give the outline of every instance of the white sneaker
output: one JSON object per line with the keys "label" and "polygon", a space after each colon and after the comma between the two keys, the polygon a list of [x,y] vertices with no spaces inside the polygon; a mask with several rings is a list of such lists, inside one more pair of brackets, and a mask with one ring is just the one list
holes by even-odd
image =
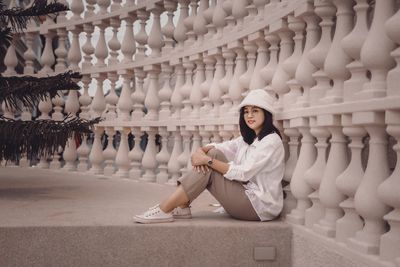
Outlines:
{"label": "white sneaker", "polygon": [[192,216],[191,212],[190,207],[183,208],[177,207],[172,212],[173,218],[176,219],[191,219],[192,217]]}
{"label": "white sneaker", "polygon": [[140,215],[135,215],[133,218],[135,222],[146,224],[153,223],[173,222],[175,220],[174,219],[171,213],[166,213],[162,211],[158,205],[156,206],[151,208],[147,211],[144,213]]}

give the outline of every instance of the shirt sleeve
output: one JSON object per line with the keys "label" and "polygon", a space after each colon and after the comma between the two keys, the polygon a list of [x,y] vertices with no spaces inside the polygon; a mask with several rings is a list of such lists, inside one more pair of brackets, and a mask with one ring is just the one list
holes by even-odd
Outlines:
{"label": "shirt sleeve", "polygon": [[259,142],[254,149],[251,150],[245,160],[239,164],[235,164],[234,162],[229,162],[229,168],[227,172],[224,176],[230,180],[235,180],[244,182],[248,181],[262,170],[266,170],[275,168],[279,163],[281,159],[275,152],[278,150],[279,146],[277,143],[270,140],[262,140],[265,142]]}
{"label": "shirt sleeve", "polygon": [[223,143],[211,143],[206,146],[213,146],[224,154],[228,160],[229,161],[233,161],[236,154],[238,150],[239,144],[241,141],[242,137],[239,137],[234,139],[222,142]]}

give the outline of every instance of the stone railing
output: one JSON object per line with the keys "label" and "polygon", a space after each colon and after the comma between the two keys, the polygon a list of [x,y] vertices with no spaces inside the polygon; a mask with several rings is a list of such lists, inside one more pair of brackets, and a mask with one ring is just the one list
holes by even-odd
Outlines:
{"label": "stone railing", "polygon": [[[102,116],[106,119],[96,127],[93,144],[84,138],[79,146],[71,139],[64,151],[49,159],[41,158],[38,167],[86,172],[153,182],[175,184],[177,178],[190,168],[188,161],[190,153],[203,144],[227,140],[239,135],[237,105],[249,89],[262,88],[276,96],[276,123],[284,134],[284,141],[288,152],[284,179],[291,184],[285,189],[288,194],[285,207],[286,221],[300,225],[343,245],[350,251],[372,256],[376,261],[389,266],[400,266],[400,164],[395,164],[400,155],[400,66],[400,13],[397,0],[253,0],[206,0],[152,1],[88,0],[85,7],[82,0],[71,0],[71,16],[60,14],[55,24],[49,17],[40,27],[33,25],[23,34],[28,48],[25,54],[25,74],[34,74],[32,40],[39,34],[46,39],[41,58],[42,68],[36,75],[45,75],[71,69],[82,72],[83,93],[70,92],[64,101],[61,97],[41,102],[38,107],[41,119],[50,118],[60,121],[67,112],[85,118]],[[16,61],[14,47],[10,45],[4,62],[7,67],[4,75],[15,75]],[[92,81],[98,85],[93,98],[87,92]],[[97,27],[100,34],[96,45],[92,44],[92,35]],[[103,86],[106,79],[110,81],[111,91],[105,96]],[[118,98],[114,88],[122,79],[122,92]],[[31,111],[25,109],[21,119],[31,119]],[[112,29],[113,37],[106,43],[105,32]],[[53,52],[52,39],[58,36],[58,47]],[[12,117],[14,113],[3,106],[4,114]],[[118,30],[124,31],[122,41],[117,36]],[[82,46],[79,38],[81,34],[87,38]],[[20,166],[28,165],[27,159],[21,159]],[[145,132],[147,145],[140,143]],[[67,48],[68,32],[73,33]],[[160,18],[168,18],[162,28]],[[146,24],[151,24],[151,31],[146,31]],[[175,26],[173,16],[179,17]],[[134,27],[141,27],[135,35]]]}

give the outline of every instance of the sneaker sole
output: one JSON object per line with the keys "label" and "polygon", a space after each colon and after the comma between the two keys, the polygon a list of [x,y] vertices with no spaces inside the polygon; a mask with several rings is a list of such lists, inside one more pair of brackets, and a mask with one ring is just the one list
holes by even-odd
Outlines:
{"label": "sneaker sole", "polygon": [[173,215],[173,218],[176,219],[192,219],[192,215]]}
{"label": "sneaker sole", "polygon": [[162,223],[173,222],[174,220],[174,218],[155,219],[146,219],[140,218],[135,216],[134,218],[133,216],[133,220],[138,223],[147,224],[158,223]]}

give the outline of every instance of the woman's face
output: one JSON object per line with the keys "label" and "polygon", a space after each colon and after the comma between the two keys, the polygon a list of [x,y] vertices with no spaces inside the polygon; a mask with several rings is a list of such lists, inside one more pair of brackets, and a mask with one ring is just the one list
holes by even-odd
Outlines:
{"label": "woman's face", "polygon": [[255,131],[256,135],[258,135],[262,128],[264,123],[265,117],[263,110],[261,108],[254,106],[245,106],[244,109],[244,119],[248,127]]}

